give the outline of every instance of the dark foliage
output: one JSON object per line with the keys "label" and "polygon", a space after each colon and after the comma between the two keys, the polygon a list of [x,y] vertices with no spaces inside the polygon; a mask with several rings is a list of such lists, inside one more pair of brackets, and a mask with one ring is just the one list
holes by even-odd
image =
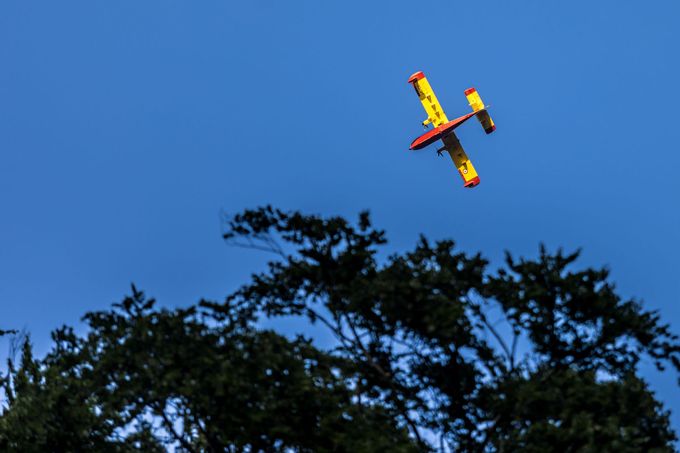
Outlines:
{"label": "dark foliage", "polygon": [[[23,343],[20,360],[11,360],[2,381],[6,403],[0,419],[0,450],[5,451],[219,451],[672,451],[675,434],[669,426],[668,414],[638,374],[639,361],[648,356],[661,370],[669,364],[680,371],[680,343],[656,314],[618,296],[604,269],[571,270],[578,255],[542,250],[536,260],[517,260],[508,255],[504,268],[490,273],[483,257],[456,252],[452,241],[429,242],[423,237],[412,251],[378,261],[375,254],[386,241],[384,233],[373,228],[365,212],[355,226],[343,219],[287,213],[267,207],[228,217],[225,238],[229,244],[272,252],[277,259],[223,303],[204,301],[188,309],[160,310],[133,287],[133,294],[109,311],[86,314],[87,334],[77,335],[67,327],[54,332],[54,349],[44,359],[33,358],[29,341]],[[292,339],[256,327],[259,317],[301,316],[328,329],[338,340],[335,348],[323,351],[301,336]]]}

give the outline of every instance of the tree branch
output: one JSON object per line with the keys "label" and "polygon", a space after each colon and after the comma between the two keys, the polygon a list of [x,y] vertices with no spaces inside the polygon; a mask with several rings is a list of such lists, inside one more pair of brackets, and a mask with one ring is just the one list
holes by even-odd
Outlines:
{"label": "tree branch", "polygon": [[177,433],[174,427],[172,420],[170,420],[165,412],[165,409],[158,404],[151,405],[159,414],[163,422],[165,428],[172,436],[183,448],[192,453],[198,453],[198,451],[194,449],[190,443],[185,440],[182,436]]}

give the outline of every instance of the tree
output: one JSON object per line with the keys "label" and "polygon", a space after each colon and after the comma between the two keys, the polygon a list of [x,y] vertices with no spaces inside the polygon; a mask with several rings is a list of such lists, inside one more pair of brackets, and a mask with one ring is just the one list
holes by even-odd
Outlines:
{"label": "tree", "polygon": [[382,264],[375,258],[376,252],[386,241],[384,232],[372,227],[367,213],[362,213],[356,226],[339,217],[328,218],[285,212],[267,207],[243,212],[228,219],[225,240],[234,245],[270,251],[279,257],[231,299],[271,317],[296,314],[324,324],[339,341],[334,354],[355,363],[359,378],[355,384],[361,397],[381,404],[395,415],[422,446],[425,433],[437,440],[435,446],[459,451],[514,450],[545,451],[546,445],[563,451],[672,450],[675,434],[669,427],[668,415],[636,372],[641,356],[646,355],[662,370],[669,363],[680,372],[680,343],[655,312],[646,311],[635,301],[621,299],[608,279],[607,269],[569,270],[580,253],[550,253],[542,246],[537,260],[517,260],[507,254],[505,267],[490,273],[482,256],[455,252],[452,240],[432,244],[423,237],[413,251],[392,256]]}
{"label": "tree", "polygon": [[269,451],[291,449],[302,451],[360,451],[375,448],[393,451],[416,451],[415,446],[386,410],[377,405],[355,403],[347,384],[353,367],[344,360],[315,349],[307,339],[299,337],[291,341],[272,331],[255,330],[251,312],[220,304],[202,303],[198,306],[176,310],[154,309],[154,299],[147,300],[133,285],[133,293],[110,311],[88,313],[84,318],[90,328],[88,334],[81,338],[66,326],[53,334],[55,346],[43,361],[33,359],[29,342],[25,342],[19,368],[11,361],[4,383],[8,406],[0,419],[0,450],[7,451],[163,451]]}
{"label": "tree", "polygon": [[[542,246],[537,260],[515,259],[508,254],[504,267],[491,272],[482,256],[457,252],[452,241],[431,243],[422,237],[413,250],[379,260],[376,253],[386,242],[385,233],[372,227],[367,213],[362,213],[356,226],[340,217],[327,218],[264,207],[227,218],[224,237],[228,244],[272,252],[269,267],[221,303],[205,301],[185,309],[159,309],[134,287],[131,295],[108,311],[86,314],[87,333],[79,336],[67,327],[55,331],[52,351],[41,360],[34,358],[26,341],[19,361],[11,360],[2,382],[6,397],[0,421],[0,449],[11,451],[79,450],[120,451],[317,451],[672,451],[675,438],[666,411],[638,374],[640,358],[650,357],[660,370],[669,365],[680,371],[680,341],[654,312],[647,311],[638,303],[619,298],[604,269],[572,270],[579,253],[549,252]],[[289,337],[256,327],[261,317],[301,316],[328,329],[338,341],[332,349],[322,350],[304,336]]]}

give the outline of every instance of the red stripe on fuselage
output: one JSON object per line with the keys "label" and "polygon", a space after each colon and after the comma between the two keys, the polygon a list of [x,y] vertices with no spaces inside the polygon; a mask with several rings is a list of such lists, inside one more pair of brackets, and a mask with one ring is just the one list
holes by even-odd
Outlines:
{"label": "red stripe on fuselage", "polygon": [[480,112],[473,112],[466,115],[462,116],[429,131],[414,140],[410,146],[410,150],[417,150],[429,145],[449,134],[457,127],[470,118]]}

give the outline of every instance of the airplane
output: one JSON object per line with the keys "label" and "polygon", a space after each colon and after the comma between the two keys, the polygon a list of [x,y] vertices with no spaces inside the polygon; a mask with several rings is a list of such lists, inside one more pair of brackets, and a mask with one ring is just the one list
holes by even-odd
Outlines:
{"label": "airplane", "polygon": [[495,131],[496,127],[486,108],[475,88],[470,88],[464,91],[473,112],[450,121],[445,114],[423,72],[419,71],[415,73],[408,79],[408,83],[412,84],[428,116],[422,124],[426,129],[429,124],[433,124],[433,128],[414,140],[410,146],[410,150],[419,150],[441,139],[444,145],[436,151],[439,156],[444,150],[448,152],[464,181],[464,187],[471,188],[476,186],[480,183],[480,179],[472,163],[467,156],[454,132],[456,128],[475,115],[486,133],[489,134]]}

